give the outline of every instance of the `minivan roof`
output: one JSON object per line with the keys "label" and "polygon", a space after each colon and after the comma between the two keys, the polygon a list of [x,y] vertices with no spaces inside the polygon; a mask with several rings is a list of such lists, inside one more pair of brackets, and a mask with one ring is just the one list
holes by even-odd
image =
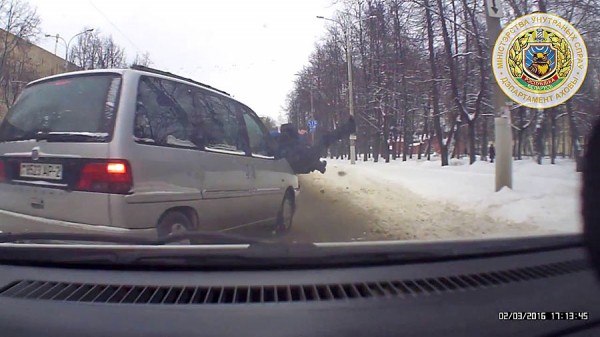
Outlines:
{"label": "minivan roof", "polygon": [[30,82],[26,85],[29,86],[39,83],[37,82],[43,82],[49,80],[56,79],[68,76],[81,75],[79,74],[102,73],[111,73],[122,74],[128,69],[96,69],[92,70],[87,70],[70,72],[62,73],[45,77]]}
{"label": "minivan roof", "polygon": [[74,76],[86,74],[109,73],[119,74],[122,75],[128,72],[131,72],[154,76],[175,81],[200,87],[206,90],[208,90],[216,94],[223,95],[231,97],[228,93],[214,88],[208,85],[203,84],[190,79],[183,78],[183,77],[158,70],[154,71],[152,68],[148,68],[150,71],[126,68],[117,68],[113,69],[98,69],[69,72],[59,74],[45,77],[30,82],[26,85],[27,87],[38,83],[70,76]]}

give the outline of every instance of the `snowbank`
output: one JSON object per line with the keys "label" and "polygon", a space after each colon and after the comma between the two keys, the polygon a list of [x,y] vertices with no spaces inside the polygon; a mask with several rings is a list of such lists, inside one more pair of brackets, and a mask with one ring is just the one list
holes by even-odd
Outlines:
{"label": "snowbank", "polygon": [[[558,160],[556,165],[549,164],[539,165],[529,159],[513,162],[513,190],[505,189],[495,193],[495,165],[488,162],[477,162],[471,166],[466,159],[452,161],[454,165],[441,167],[439,161],[422,161],[410,160],[404,163],[400,160],[378,163],[357,161],[355,165],[350,165],[349,161],[335,160],[328,161],[328,183],[337,185],[349,182],[357,192],[355,198],[361,199],[360,194],[368,190],[374,190],[369,197],[373,204],[386,204],[388,198],[394,198],[394,190],[400,190],[405,188],[429,201],[427,207],[436,207],[432,200],[445,206],[483,217],[488,217],[500,223],[506,223],[508,232],[512,232],[516,223],[523,232],[581,232],[581,223],[578,210],[578,197],[581,175],[575,172],[575,163],[568,160]],[[378,207],[378,212],[383,212],[394,204]],[[400,204],[389,212],[403,212]],[[456,161],[464,161],[462,165]],[[482,221],[481,228],[485,227]]]}

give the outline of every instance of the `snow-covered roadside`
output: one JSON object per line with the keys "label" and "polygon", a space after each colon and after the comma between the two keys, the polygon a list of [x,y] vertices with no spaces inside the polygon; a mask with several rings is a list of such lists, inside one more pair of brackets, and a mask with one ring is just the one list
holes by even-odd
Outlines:
{"label": "snow-covered roadside", "polygon": [[[480,162],[470,165],[464,161],[455,160],[451,166],[441,167],[437,161],[393,161],[389,164],[357,161],[357,165],[351,166],[348,161],[330,160],[326,174],[319,178],[324,186],[329,186],[339,191],[350,193],[350,201],[358,207],[366,208],[378,218],[380,230],[395,232],[414,225],[414,230],[409,230],[407,235],[413,238],[412,231],[419,239],[437,237],[454,237],[562,232],[576,232],[581,231],[578,209],[578,195],[580,178],[572,161],[558,161],[556,165],[545,164],[540,166],[530,160],[514,161],[513,190],[506,189],[494,193],[494,165],[486,162]],[[427,227],[417,224],[437,222],[433,232],[429,233]]]}

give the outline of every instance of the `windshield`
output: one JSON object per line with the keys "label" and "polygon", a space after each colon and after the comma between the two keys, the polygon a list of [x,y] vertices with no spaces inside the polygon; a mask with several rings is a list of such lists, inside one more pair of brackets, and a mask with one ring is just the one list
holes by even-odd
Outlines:
{"label": "windshield", "polygon": [[120,80],[119,76],[112,74],[103,74],[91,76],[78,76],[54,79],[31,85],[23,91],[4,119],[0,128],[0,141],[12,141],[36,138],[39,133],[51,133],[108,136],[112,131],[113,111],[115,107]]}
{"label": "windshield", "polygon": [[600,2],[596,1],[447,0],[252,1],[232,0],[194,2],[102,1],[67,1],[70,10],[43,0],[22,0],[18,15],[0,1],[0,14],[23,23],[7,30],[20,44],[0,43],[7,56],[1,60],[0,195],[0,245],[17,243],[161,245],[166,243],[191,245],[272,244],[290,247],[298,244],[400,241],[480,240],[582,233],[580,199],[582,163],[590,133],[600,113]]}

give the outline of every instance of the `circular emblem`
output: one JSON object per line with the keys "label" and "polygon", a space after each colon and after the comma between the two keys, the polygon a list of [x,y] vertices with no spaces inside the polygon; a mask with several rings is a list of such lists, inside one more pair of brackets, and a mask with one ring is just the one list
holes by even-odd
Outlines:
{"label": "circular emblem", "polygon": [[492,66],[495,78],[498,84],[507,96],[516,103],[532,108],[541,109],[556,106],[565,102],[574,95],[583,83],[586,75],[588,63],[586,46],[583,39],[576,29],[567,21],[555,15],[544,13],[534,13],[519,18],[507,25],[499,36],[494,46],[492,60]]}

